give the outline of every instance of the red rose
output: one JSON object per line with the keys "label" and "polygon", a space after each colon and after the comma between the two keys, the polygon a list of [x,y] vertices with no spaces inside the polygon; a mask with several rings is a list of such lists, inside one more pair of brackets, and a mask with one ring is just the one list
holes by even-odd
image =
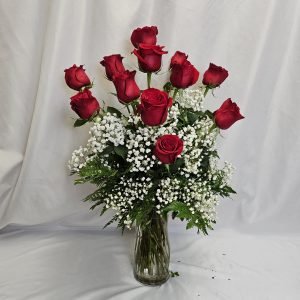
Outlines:
{"label": "red rose", "polygon": [[133,31],[131,37],[131,41],[134,47],[137,48],[139,47],[139,44],[155,45],[157,40],[156,35],[158,34],[158,30],[156,26],[152,26],[150,27],[146,26],[142,28],[138,28]]}
{"label": "red rose", "polygon": [[157,158],[159,160],[164,164],[173,164],[178,156],[182,153],[183,149],[183,141],[176,135],[168,135],[170,134],[159,137],[156,142],[156,144],[154,150],[154,154]]}
{"label": "red rose", "polygon": [[164,46],[142,44],[141,44],[140,43],[138,51],[136,48],[133,52],[137,57],[138,59],[139,66],[141,70],[141,71],[149,73],[159,71],[161,67],[162,55],[168,53],[168,52],[163,50]]}
{"label": "red rose", "polygon": [[176,52],[171,59],[170,68],[171,68],[176,64],[183,64],[186,60],[187,62],[188,55],[185,54],[185,53],[178,51],[176,51]]}
{"label": "red rose", "polygon": [[93,115],[95,111],[99,110],[100,107],[98,102],[96,98],[92,96],[92,92],[88,89],[84,89],[83,91],[78,93],[72,97],[71,96],[71,100],[70,104],[72,109],[73,110],[78,114],[80,118],[84,119],[88,119]]}
{"label": "red rose", "polygon": [[113,82],[115,86],[117,93],[118,99],[123,103],[128,103],[138,98],[140,94],[140,90],[136,83],[134,78],[136,73],[136,71],[129,71],[127,70],[121,73],[116,73],[113,77]]}
{"label": "red rose", "polygon": [[177,88],[186,88],[196,83],[199,77],[199,73],[197,69],[187,60],[181,64],[177,64],[173,65],[171,72],[170,80],[173,86]]}
{"label": "red rose", "polygon": [[78,67],[74,64],[73,66],[68,69],[66,69],[64,70],[65,74],[65,79],[66,83],[70,88],[78,91],[82,88],[91,84],[90,80],[85,71],[83,68],[83,64]]}
{"label": "red rose", "polygon": [[215,64],[210,63],[208,70],[205,71],[202,82],[204,85],[208,85],[209,87],[214,88],[220,85],[228,76],[228,71],[225,69],[219,66],[213,65]]}
{"label": "red rose", "polygon": [[117,73],[121,73],[126,70],[125,69],[122,62],[123,57],[119,54],[115,54],[108,56],[104,56],[103,60],[100,63],[101,65],[105,67],[106,74],[108,79],[111,80],[113,79],[113,75]]}
{"label": "red rose", "polygon": [[220,129],[227,129],[231,126],[237,121],[244,118],[245,117],[240,114],[240,110],[236,103],[232,102],[230,98],[223,103],[219,109],[214,112],[214,114],[215,122]]}
{"label": "red rose", "polygon": [[154,88],[150,88],[143,91],[141,95],[141,103],[138,107],[138,111],[140,112],[143,123],[149,126],[155,126],[163,124],[166,121],[168,113],[168,108],[172,106],[172,98],[169,98],[167,93]]}

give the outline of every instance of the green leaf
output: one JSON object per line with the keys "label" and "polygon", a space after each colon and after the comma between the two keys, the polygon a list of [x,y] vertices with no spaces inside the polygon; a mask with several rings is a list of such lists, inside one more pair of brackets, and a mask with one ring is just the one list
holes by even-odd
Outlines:
{"label": "green leaf", "polygon": [[188,111],[187,114],[187,119],[189,124],[192,125],[196,122],[199,117],[200,116],[195,113]]}
{"label": "green leaf", "polygon": [[187,230],[192,228],[193,226],[194,228],[194,224],[193,221],[189,221],[186,226],[186,228]]}
{"label": "green leaf", "polygon": [[118,218],[116,214],[112,219],[103,226],[103,229],[110,225],[116,221],[117,221]]}
{"label": "green leaf", "polygon": [[102,192],[101,187],[94,192],[87,196],[83,199],[84,202],[91,201],[93,202],[94,201],[100,200],[98,199],[102,196]]}
{"label": "green leaf", "polygon": [[107,109],[107,113],[108,112],[112,114],[115,114],[119,117],[123,116],[122,115],[122,113],[117,109],[113,107],[109,107],[108,105]]}
{"label": "green leaf", "polygon": [[74,127],[79,127],[83,125],[89,121],[87,120],[81,119],[77,119],[74,124]]}
{"label": "green leaf", "polygon": [[90,207],[90,210],[93,210],[98,206],[102,204],[102,203],[101,199],[100,201],[98,201]]}
{"label": "green leaf", "polygon": [[123,145],[119,145],[119,146],[114,147],[114,150],[116,154],[120,156],[124,159],[126,158],[128,150],[127,147]]}
{"label": "green leaf", "polygon": [[182,158],[177,158],[175,162],[173,163],[175,164],[170,165],[170,171],[173,172],[173,173],[178,171],[179,167],[183,165],[184,163],[184,159]]}
{"label": "green leaf", "polygon": [[105,206],[107,205],[104,205],[101,211],[100,216],[101,216],[109,209]]}
{"label": "green leaf", "polygon": [[172,86],[171,82],[167,82],[163,87],[163,90],[168,93],[172,90],[173,87]]}
{"label": "green leaf", "polygon": [[170,275],[173,279],[173,277],[178,277],[179,275],[179,274],[176,270],[175,272],[171,271],[170,270]]}
{"label": "green leaf", "polygon": [[207,172],[209,168],[209,163],[210,159],[209,156],[204,156],[202,160],[200,165],[201,167],[202,169],[203,167],[204,172]]}
{"label": "green leaf", "polygon": [[175,212],[173,211],[171,215],[172,219],[174,220],[176,218],[177,214],[176,210]]}
{"label": "green leaf", "polygon": [[207,110],[206,109],[205,114],[212,120],[214,120],[214,115],[211,111]]}
{"label": "green leaf", "polygon": [[79,176],[82,177],[81,180],[89,181],[91,180],[92,181],[100,177],[106,177],[113,176],[116,174],[117,170],[112,169],[98,164],[93,161],[89,161],[79,172]]}
{"label": "green leaf", "polygon": [[185,203],[177,201],[175,201],[171,203],[166,207],[165,206],[164,211],[168,212],[169,211],[176,211],[177,213],[176,217],[185,219],[190,217],[191,215],[191,213],[189,209]]}
{"label": "green leaf", "polygon": [[184,159],[182,158],[177,158],[174,164],[174,166],[179,167],[183,165],[184,161]]}
{"label": "green leaf", "polygon": [[229,194],[232,193],[232,194],[236,194],[236,191],[234,190],[229,186],[225,186],[223,189],[223,191],[224,191]]}
{"label": "green leaf", "polygon": [[217,151],[215,150],[213,151],[211,151],[210,154],[214,157],[220,158]]}
{"label": "green leaf", "polygon": [[207,229],[208,228],[212,228],[207,220],[203,219],[201,213],[196,211],[195,210],[193,214],[185,203],[179,201],[175,201],[171,203],[163,209],[163,212],[167,212],[172,211],[172,216],[174,213],[174,216],[182,220],[186,220],[188,221],[185,229],[189,229],[193,227],[197,227],[200,230],[205,234],[208,234]]}
{"label": "green leaf", "polygon": [[112,153],[114,149],[114,146],[112,145],[107,146],[104,150],[103,150],[101,154],[105,155],[108,154]]}
{"label": "green leaf", "polygon": [[214,123],[209,130],[208,133],[211,133],[214,129],[218,128],[215,122]]}

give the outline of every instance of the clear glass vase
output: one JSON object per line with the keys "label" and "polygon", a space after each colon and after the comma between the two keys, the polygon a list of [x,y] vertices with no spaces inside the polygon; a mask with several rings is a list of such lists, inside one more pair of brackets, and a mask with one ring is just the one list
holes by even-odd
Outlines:
{"label": "clear glass vase", "polygon": [[134,277],[140,282],[147,285],[160,285],[164,283],[168,280],[169,276],[170,249],[168,237],[167,224],[167,215],[160,215],[153,211],[136,229],[136,237],[134,253]]}

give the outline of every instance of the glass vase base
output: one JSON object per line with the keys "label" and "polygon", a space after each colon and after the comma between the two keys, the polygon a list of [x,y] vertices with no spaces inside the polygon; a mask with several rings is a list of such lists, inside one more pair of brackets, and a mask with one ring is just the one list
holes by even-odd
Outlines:
{"label": "glass vase base", "polygon": [[152,276],[148,276],[146,275],[142,276],[138,275],[134,272],[134,276],[137,281],[142,284],[148,286],[158,286],[162,285],[167,282],[170,276],[169,275],[167,276],[157,277],[153,278]]}

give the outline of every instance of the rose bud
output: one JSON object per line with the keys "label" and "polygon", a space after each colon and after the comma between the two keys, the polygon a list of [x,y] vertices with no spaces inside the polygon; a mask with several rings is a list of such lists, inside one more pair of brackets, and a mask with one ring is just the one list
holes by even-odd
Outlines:
{"label": "rose bud", "polygon": [[178,156],[182,153],[183,149],[183,141],[176,135],[172,135],[168,134],[162,136],[157,139],[153,153],[157,158],[160,161],[164,164],[173,164]]}
{"label": "rose bud", "polygon": [[121,73],[116,73],[113,77],[113,82],[115,86],[117,93],[118,99],[119,99],[121,103],[129,103],[134,100],[138,98],[140,94],[140,90],[135,81],[135,77],[136,71],[129,71],[127,70]]}
{"label": "rose bud", "polygon": [[64,70],[65,74],[65,79],[66,83],[70,88],[78,91],[82,88],[91,84],[91,82],[84,69],[83,70],[83,65],[81,65],[78,67],[74,64],[73,66],[68,69],[66,69]]}
{"label": "rose bud", "polygon": [[171,59],[170,68],[171,68],[176,64],[183,64],[186,60],[187,62],[188,55],[185,54],[185,53],[178,51],[176,51],[176,52]]}
{"label": "rose bud", "polygon": [[156,26],[152,26],[150,27],[146,26],[142,28],[138,28],[133,31],[131,37],[131,41],[133,45],[135,48],[139,48],[139,44],[155,45],[157,40],[156,35],[158,34],[158,30]]}
{"label": "rose bud", "polygon": [[229,128],[231,126],[237,121],[244,118],[245,117],[240,114],[240,109],[237,105],[236,103],[232,102],[230,98],[225,101],[224,102],[219,109],[214,112],[215,123],[219,128],[224,130]]}
{"label": "rose bud", "polygon": [[170,98],[166,92],[154,88],[150,88],[143,91],[141,95],[141,103],[138,107],[138,111],[140,112],[143,123],[149,126],[155,126],[163,124],[166,121],[168,113],[168,108],[172,106],[172,98]]}
{"label": "rose bud", "polygon": [[115,54],[108,56],[104,56],[103,60],[100,63],[101,65],[105,67],[106,74],[108,79],[111,80],[113,79],[113,75],[114,75],[117,73],[121,73],[126,70],[125,69],[122,62],[123,57],[119,54]]}
{"label": "rose bud", "polygon": [[71,101],[70,103],[72,110],[73,110],[78,114],[81,119],[89,119],[96,111],[100,109],[99,103],[95,97],[93,97],[91,91],[88,89],[84,89],[84,90],[71,97]]}
{"label": "rose bud", "polygon": [[210,88],[214,88],[219,86],[228,76],[228,71],[225,69],[219,66],[213,65],[215,64],[210,63],[208,70],[205,71],[202,82],[203,84],[209,86]]}
{"label": "rose bud", "polygon": [[159,71],[161,67],[162,55],[168,53],[168,52],[163,50],[164,46],[142,44],[141,44],[140,43],[138,51],[136,48],[133,52],[137,57],[138,59],[139,66],[141,70],[142,71],[148,73],[155,72]]}
{"label": "rose bud", "polygon": [[172,68],[171,73],[170,80],[173,86],[177,88],[186,88],[196,83],[199,77],[199,73],[197,69],[188,61],[186,61],[181,64],[174,64]]}

